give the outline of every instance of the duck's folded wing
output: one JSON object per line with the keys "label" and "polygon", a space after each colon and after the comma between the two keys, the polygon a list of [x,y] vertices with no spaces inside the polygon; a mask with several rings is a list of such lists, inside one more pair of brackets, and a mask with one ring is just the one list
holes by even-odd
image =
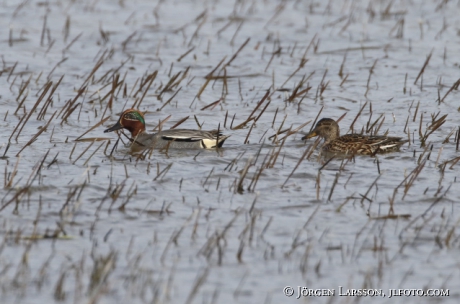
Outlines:
{"label": "duck's folded wing", "polygon": [[400,137],[373,136],[369,136],[357,134],[349,134],[343,136],[339,138],[340,144],[352,146],[358,150],[362,148],[362,147],[366,147],[372,151],[380,150],[382,151],[389,150],[393,148],[396,148],[407,142],[407,140],[404,140]]}
{"label": "duck's folded wing", "polygon": [[396,137],[378,136],[369,136],[367,140],[373,144],[384,144],[390,142],[396,142],[401,140],[401,138],[400,137]]}
{"label": "duck's folded wing", "polygon": [[164,131],[159,134],[163,140],[173,141],[188,142],[196,142],[202,140],[211,139],[215,140],[217,135],[207,131],[196,130],[180,129],[174,129],[172,130],[168,130]]}

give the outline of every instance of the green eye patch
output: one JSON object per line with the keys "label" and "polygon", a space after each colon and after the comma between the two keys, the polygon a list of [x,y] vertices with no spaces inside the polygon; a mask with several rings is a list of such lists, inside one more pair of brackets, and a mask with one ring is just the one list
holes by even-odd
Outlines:
{"label": "green eye patch", "polygon": [[145,122],[144,119],[140,113],[136,111],[132,111],[134,112],[129,112],[125,114],[123,118],[127,120],[135,121],[139,121],[143,123],[145,126]]}

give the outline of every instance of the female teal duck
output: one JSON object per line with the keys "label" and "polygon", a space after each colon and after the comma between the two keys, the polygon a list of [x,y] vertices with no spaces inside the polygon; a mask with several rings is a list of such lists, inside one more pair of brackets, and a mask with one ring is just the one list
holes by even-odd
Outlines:
{"label": "female teal duck", "polygon": [[157,133],[150,134],[146,132],[144,116],[140,111],[133,109],[126,109],[120,116],[116,124],[104,131],[106,133],[122,129],[126,129],[131,133],[132,139],[132,144],[131,149],[135,151],[150,148],[165,149],[174,148],[191,149],[202,148],[207,149],[212,148],[221,147],[229,136],[222,135],[221,133],[216,130],[208,131],[184,129],[174,129],[161,131]]}
{"label": "female teal duck", "polygon": [[408,140],[404,140],[400,137],[374,136],[367,136],[359,134],[349,134],[341,136],[338,124],[335,120],[328,118],[323,118],[317,122],[316,127],[308,134],[301,139],[303,140],[317,136],[324,138],[325,142],[322,149],[327,152],[349,154],[372,155],[383,153],[394,152],[399,150],[400,146],[409,141]]}

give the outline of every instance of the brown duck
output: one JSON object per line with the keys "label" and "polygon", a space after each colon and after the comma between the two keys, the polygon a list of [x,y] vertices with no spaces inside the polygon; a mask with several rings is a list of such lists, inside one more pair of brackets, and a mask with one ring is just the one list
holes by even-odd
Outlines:
{"label": "brown duck", "polygon": [[322,148],[323,151],[334,153],[367,155],[373,155],[399,151],[400,146],[409,141],[408,140],[404,140],[400,137],[376,136],[369,136],[358,134],[347,134],[340,137],[340,132],[339,127],[336,121],[330,118],[324,118],[319,120],[313,130],[301,139],[304,140],[317,136],[324,138],[325,142]]}

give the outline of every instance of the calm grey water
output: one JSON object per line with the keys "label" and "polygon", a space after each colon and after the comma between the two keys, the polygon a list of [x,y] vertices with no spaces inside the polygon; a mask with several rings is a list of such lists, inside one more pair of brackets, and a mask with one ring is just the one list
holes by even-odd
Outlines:
{"label": "calm grey water", "polygon": [[[460,76],[460,4],[452,1],[196,1],[59,1],[53,2],[3,1],[0,6],[2,71],[1,116],[1,152],[4,170],[0,218],[3,238],[0,248],[0,290],[3,303],[257,303],[353,303],[361,301],[384,303],[459,302],[459,199],[456,133],[459,126],[458,86],[452,87]],[[230,137],[220,151],[154,151],[147,159],[138,159],[121,145],[109,156],[118,135],[102,131],[115,122],[122,110],[142,100],[139,110],[145,111],[148,131],[170,115],[162,128],[169,128],[189,115],[181,127],[198,128],[194,115],[204,130],[220,127]],[[321,108],[320,117],[340,118],[341,133],[346,133],[362,107],[353,129],[359,132],[382,115],[380,132],[412,139],[399,153],[348,160],[334,159],[329,163],[316,152],[298,163],[314,141],[302,142],[300,133],[289,136],[282,147],[268,138],[278,131],[312,121],[301,130],[307,133]],[[387,297],[297,297],[298,286],[314,289],[381,288]],[[449,297],[388,297],[390,289],[449,289]],[[230,129],[244,122],[270,88],[269,104],[255,124],[251,120],[243,129]],[[445,123],[429,136],[425,152],[419,136],[428,130],[433,117],[447,115]],[[85,141],[74,141],[105,117],[111,118],[82,137]],[[291,298],[283,295],[284,286],[293,286],[295,293]],[[206,76],[218,66],[212,79],[203,91]],[[16,155],[49,122],[46,130]],[[121,83],[111,95],[115,74]],[[70,100],[75,110],[64,120]],[[299,92],[311,88],[289,101],[300,82]],[[246,167],[247,173],[241,184],[243,192],[236,189]],[[52,87],[37,105],[47,83]],[[178,73],[175,86],[163,90]],[[158,73],[149,88],[149,74]],[[202,109],[221,98],[219,105]],[[430,61],[418,77],[429,54]],[[254,114],[260,115],[268,100]]]}

